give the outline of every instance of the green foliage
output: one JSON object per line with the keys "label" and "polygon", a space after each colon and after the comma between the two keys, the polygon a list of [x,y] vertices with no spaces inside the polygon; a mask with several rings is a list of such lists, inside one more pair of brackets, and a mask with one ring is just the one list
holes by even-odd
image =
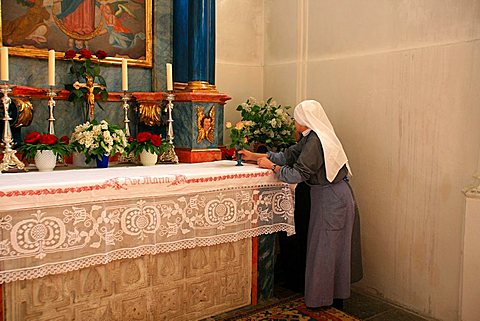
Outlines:
{"label": "green foliage", "polygon": [[70,144],[73,150],[85,154],[87,164],[93,158],[101,159],[103,155],[113,155],[117,153],[124,154],[128,144],[124,131],[117,126],[109,124],[104,119],[100,123],[93,119],[92,123],[88,122],[77,126],[72,135]]}
{"label": "green foliage", "polygon": [[246,102],[238,106],[236,110],[241,112],[242,120],[248,124],[248,143],[264,143],[267,147],[281,149],[285,148],[295,143],[295,127],[293,118],[288,114],[287,110],[291,108],[290,106],[283,107],[275,103],[272,98],[269,98],[266,103],[262,102],[257,102],[255,98],[249,98]]}
{"label": "green foliage", "polygon": [[19,147],[17,151],[20,152],[27,161],[31,163],[34,159],[37,151],[49,150],[53,151],[55,155],[63,157],[69,155],[71,152],[70,146],[61,141],[57,140],[55,144],[42,144],[38,142],[33,143],[29,143],[23,142],[21,146]]}

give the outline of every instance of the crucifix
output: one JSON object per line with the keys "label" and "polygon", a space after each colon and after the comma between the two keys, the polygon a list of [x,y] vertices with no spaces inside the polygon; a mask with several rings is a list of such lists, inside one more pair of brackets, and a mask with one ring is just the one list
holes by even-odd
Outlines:
{"label": "crucifix", "polygon": [[79,83],[77,80],[73,85],[74,89],[85,88],[87,89],[87,104],[89,112],[89,119],[90,123],[94,118],[94,114],[95,100],[94,90],[95,88],[99,88],[103,89],[107,87],[94,83],[93,79],[94,78],[88,75],[86,77],[86,83]]}

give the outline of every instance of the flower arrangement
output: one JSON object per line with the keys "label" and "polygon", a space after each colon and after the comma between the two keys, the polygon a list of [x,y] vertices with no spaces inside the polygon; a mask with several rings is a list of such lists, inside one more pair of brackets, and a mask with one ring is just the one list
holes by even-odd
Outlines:
{"label": "flower arrangement", "polygon": [[145,150],[151,153],[158,155],[162,150],[162,139],[160,135],[149,133],[151,132],[141,132],[137,134],[136,138],[130,137],[129,140],[129,144],[128,151],[134,154],[135,156],[139,156],[140,153]]}
{"label": "flower arrangement", "polygon": [[295,127],[293,118],[287,112],[290,106],[283,107],[275,102],[271,97],[265,102],[259,102],[254,98],[250,98],[245,102],[238,106],[236,110],[241,112],[242,120],[250,122],[248,137],[249,143],[264,143],[267,147],[281,149],[285,148],[295,143]]}
{"label": "flower arrangement", "polygon": [[49,134],[42,134],[36,131],[34,131],[27,134],[24,139],[23,144],[18,148],[18,152],[21,152],[24,157],[30,162],[33,160],[37,152],[38,151],[49,150],[53,151],[54,154],[62,157],[67,155],[71,152],[69,146],[65,142],[65,137],[63,137],[59,140],[55,135]]}
{"label": "flower arrangement", "polygon": [[[84,119],[87,120],[89,98],[91,101],[96,94],[103,100],[107,100],[108,96],[106,81],[100,74],[100,64],[101,60],[106,58],[108,54],[105,51],[101,50],[96,51],[94,56],[88,49],[84,48],[78,51],[70,50],[65,52],[64,59],[71,59],[71,66],[69,71],[73,78],[73,84],[66,84],[64,88],[71,92],[67,100],[74,102],[77,106],[81,104],[87,106],[84,110]],[[74,82],[84,83],[86,85],[79,87],[75,87]],[[96,103],[103,109],[97,99]]]}
{"label": "flower arrangement", "polygon": [[91,123],[89,122],[76,126],[70,140],[70,145],[74,151],[85,154],[86,162],[89,163],[91,159],[95,158],[101,160],[104,155],[106,156],[113,155],[117,153],[124,154],[128,144],[124,131],[117,126],[109,124],[107,121],[103,120],[99,123],[95,119]]}
{"label": "flower arrangement", "polygon": [[225,122],[226,129],[230,130],[230,136],[231,142],[229,147],[235,147],[236,150],[240,150],[248,147],[249,145],[248,136],[250,131],[249,127],[252,123],[249,121],[241,121],[236,123],[234,128],[231,122]]}

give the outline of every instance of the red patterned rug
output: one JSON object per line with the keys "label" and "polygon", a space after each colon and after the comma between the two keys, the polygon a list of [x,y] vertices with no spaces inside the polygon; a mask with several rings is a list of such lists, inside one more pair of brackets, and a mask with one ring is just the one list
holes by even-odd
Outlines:
{"label": "red patterned rug", "polygon": [[290,301],[263,308],[259,310],[241,313],[235,316],[221,319],[225,321],[256,321],[265,320],[288,321],[294,320],[297,321],[358,321],[360,320],[334,308],[325,308],[313,310],[306,307],[303,298],[298,298]]}

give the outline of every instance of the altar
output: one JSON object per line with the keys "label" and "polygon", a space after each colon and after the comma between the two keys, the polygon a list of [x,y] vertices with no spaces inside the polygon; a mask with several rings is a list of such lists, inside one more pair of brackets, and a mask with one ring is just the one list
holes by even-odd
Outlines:
{"label": "altar", "polygon": [[255,301],[257,259],[255,236],[283,231],[294,234],[293,211],[293,194],[289,185],[277,180],[271,172],[253,165],[235,166],[233,160],[216,162],[142,167],[113,167],[106,169],[78,169],[49,172],[8,173],[0,176],[0,282],[2,286],[4,320],[196,320],[250,304]]}

